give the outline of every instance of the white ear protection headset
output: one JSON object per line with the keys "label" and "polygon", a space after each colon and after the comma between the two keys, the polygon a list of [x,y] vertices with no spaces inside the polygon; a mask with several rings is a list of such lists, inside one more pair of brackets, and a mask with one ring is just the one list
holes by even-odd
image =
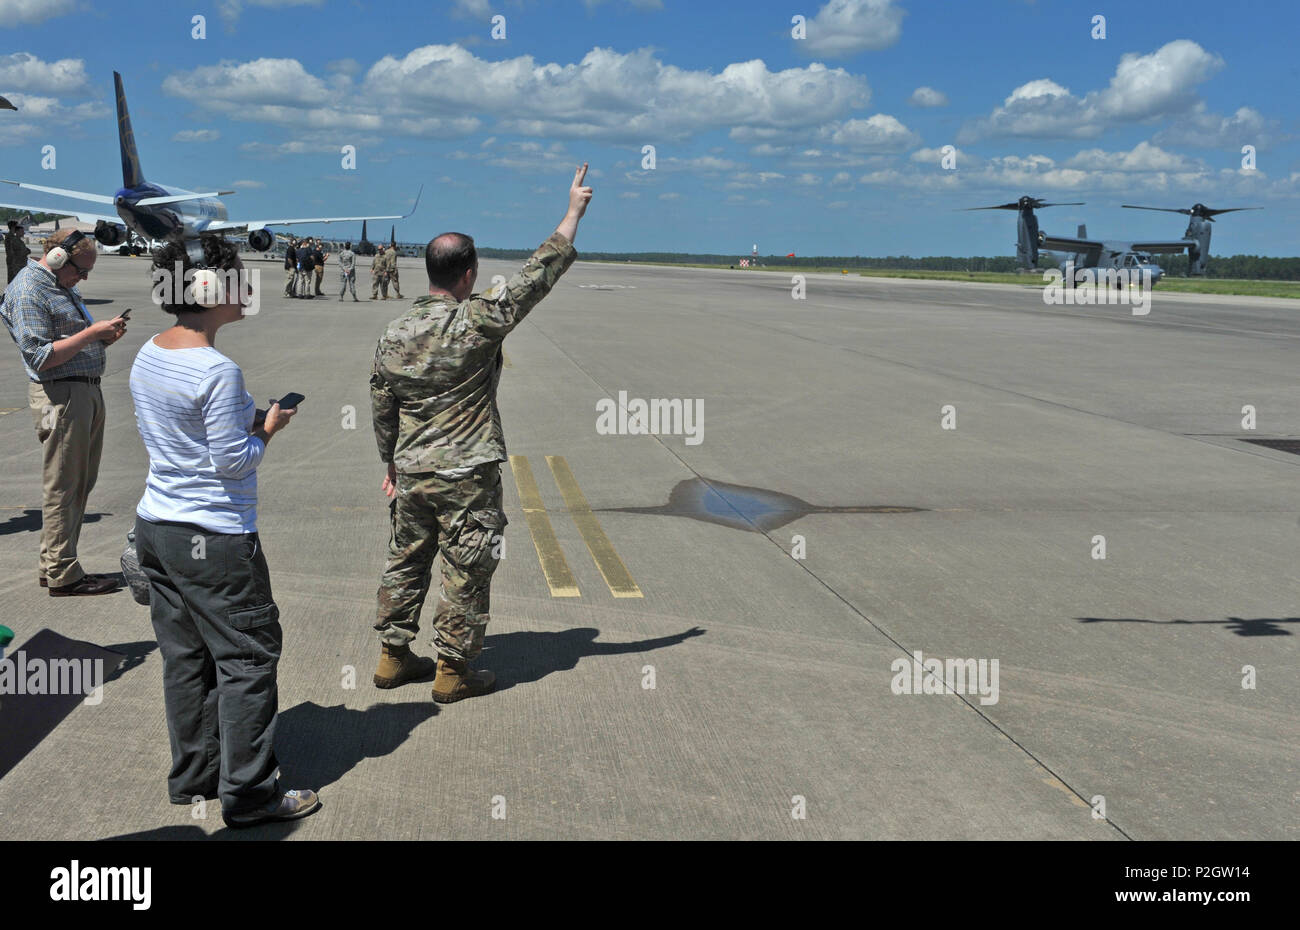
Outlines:
{"label": "white ear protection headset", "polygon": [[206,308],[216,307],[226,302],[224,283],[221,275],[205,266],[201,241],[191,239],[185,246],[195,269],[189,289],[189,297],[196,305]]}
{"label": "white ear protection headset", "polygon": [[71,252],[77,244],[87,237],[79,229],[67,237],[62,245],[56,245],[45,254],[45,262],[50,269],[57,271],[64,267],[70,259]]}
{"label": "white ear protection headset", "polygon": [[207,308],[218,306],[226,303],[224,285],[219,274],[209,269],[200,269],[195,272],[190,287],[190,294],[195,304]]}

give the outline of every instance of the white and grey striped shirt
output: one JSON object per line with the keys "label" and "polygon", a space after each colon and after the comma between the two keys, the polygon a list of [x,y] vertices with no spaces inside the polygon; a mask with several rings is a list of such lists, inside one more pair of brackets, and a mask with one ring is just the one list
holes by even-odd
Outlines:
{"label": "white and grey striped shirt", "polygon": [[255,401],[245,389],[242,373],[237,365],[212,347],[163,349],[150,340],[140,349],[131,371],[130,386],[139,431],[151,459],[144,496],[137,507],[137,514],[146,520],[191,523],[215,533],[239,534],[256,532],[257,468],[266,450],[263,441],[250,435],[255,415]]}

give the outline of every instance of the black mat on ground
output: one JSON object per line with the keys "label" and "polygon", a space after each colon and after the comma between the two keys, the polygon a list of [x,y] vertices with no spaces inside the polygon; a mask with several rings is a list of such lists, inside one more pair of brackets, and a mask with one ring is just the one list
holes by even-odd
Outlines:
{"label": "black mat on ground", "polygon": [[43,628],[19,648],[7,648],[0,669],[0,779],[4,776],[83,702],[96,686],[102,686],[126,660],[125,656],[91,643],[70,639]]}

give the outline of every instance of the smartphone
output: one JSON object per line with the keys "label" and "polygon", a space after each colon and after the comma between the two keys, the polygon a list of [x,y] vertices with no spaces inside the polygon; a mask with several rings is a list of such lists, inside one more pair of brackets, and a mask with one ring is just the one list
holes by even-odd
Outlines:
{"label": "smartphone", "polygon": [[124,321],[128,320],[132,312],[132,308],[129,308],[121,314],[119,318]]}
{"label": "smartphone", "polygon": [[295,392],[291,392],[283,397],[278,401],[281,409],[294,409],[305,399],[304,395]]}

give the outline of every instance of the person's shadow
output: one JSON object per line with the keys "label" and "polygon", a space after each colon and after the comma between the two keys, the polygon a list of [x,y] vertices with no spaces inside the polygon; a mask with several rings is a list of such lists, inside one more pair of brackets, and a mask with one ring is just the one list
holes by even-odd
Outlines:
{"label": "person's shadow", "polygon": [[[11,517],[4,523],[0,524],[0,536],[24,532],[36,532],[42,529],[42,510],[28,508],[20,515]],[[83,518],[83,523],[90,523],[97,522],[107,514],[97,513],[86,513]]]}
{"label": "person's shadow", "polygon": [[681,633],[627,643],[595,643],[600,631],[594,628],[577,628],[556,632],[540,632],[524,631],[486,636],[481,658],[474,664],[478,667],[492,669],[498,676],[497,691],[507,690],[515,685],[537,681],[554,672],[574,669],[581,658],[588,656],[639,653],[679,644],[685,640],[705,633],[705,629],[694,627]]}
{"label": "person's shadow", "polygon": [[324,787],[337,781],[363,759],[386,756],[399,748],[415,728],[438,713],[437,705],[429,699],[420,702],[375,704],[364,710],[354,710],[341,705],[323,707],[308,700],[278,714],[274,749],[281,763],[281,785],[285,788],[305,787],[319,792]]}

